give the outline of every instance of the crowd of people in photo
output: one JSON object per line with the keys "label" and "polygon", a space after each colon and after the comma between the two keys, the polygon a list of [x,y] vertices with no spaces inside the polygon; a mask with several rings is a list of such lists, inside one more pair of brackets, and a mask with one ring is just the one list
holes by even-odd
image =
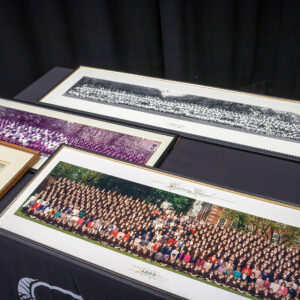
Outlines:
{"label": "crowd of people in photo", "polygon": [[44,154],[49,155],[53,153],[57,148],[60,144],[69,142],[68,141],[67,137],[60,133],[53,130],[45,129],[34,126],[29,125],[21,122],[10,119],[5,119],[5,117],[0,117],[0,140],[4,141],[38,150]]}
{"label": "crowd of people in photo", "polygon": [[[5,118],[0,116],[0,140],[37,150],[46,155],[52,155],[61,144],[66,144],[84,149],[85,149],[116,158],[140,164],[146,164],[155,148],[142,151],[141,147],[135,150],[129,145],[124,144],[123,147],[112,143],[94,143],[77,135],[71,135],[65,134],[56,130],[53,130],[36,126],[26,123]],[[99,130],[93,128],[94,131]]]}
{"label": "crowd of people in photo", "polygon": [[135,93],[122,90],[111,89],[88,83],[82,83],[82,85],[78,85],[69,90],[67,94],[71,96],[86,99],[102,102],[125,105],[140,108],[147,109],[159,112],[173,114],[208,122],[210,122],[254,132],[258,134],[262,134],[297,140],[300,140],[300,116],[293,115],[287,112],[271,113],[271,109],[265,109],[258,107],[252,106],[251,111],[239,108],[240,104],[236,104],[232,102],[228,105],[221,105],[219,100],[193,96],[196,100],[191,101],[185,100],[180,101],[180,97],[173,96],[167,97],[161,97],[153,95],[142,95]]}
{"label": "crowd of people in photo", "polygon": [[163,208],[141,199],[136,199],[119,193],[60,177],[49,181],[42,189],[31,196],[22,208],[22,213],[28,216],[71,232],[102,243],[150,261],[155,261],[164,266],[196,278],[215,283],[216,285],[229,288],[245,294],[264,299],[300,299],[300,286],[299,247],[281,244],[265,238],[260,235],[226,226],[210,224],[204,219],[176,213],[170,208]]}

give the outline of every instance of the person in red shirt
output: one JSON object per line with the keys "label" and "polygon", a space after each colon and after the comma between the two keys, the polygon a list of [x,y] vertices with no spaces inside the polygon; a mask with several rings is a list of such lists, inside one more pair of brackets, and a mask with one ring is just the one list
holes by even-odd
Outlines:
{"label": "person in red shirt", "polygon": [[250,264],[246,264],[248,265],[242,269],[241,273],[242,273],[243,275],[244,271],[248,271],[248,276],[250,276],[252,272],[252,270],[250,268]]}
{"label": "person in red shirt", "polygon": [[41,202],[39,201],[37,201],[34,205],[31,210],[37,209],[41,206]]}
{"label": "person in red shirt", "polygon": [[83,224],[84,220],[83,218],[79,219],[78,218],[77,224],[80,226]]}
{"label": "person in red shirt", "polygon": [[171,237],[171,238],[168,239],[167,244],[170,245],[170,244],[174,245],[178,242],[177,241],[176,239]]}
{"label": "person in red shirt", "polygon": [[167,244],[172,244],[173,242],[173,238],[172,237],[168,239]]}
{"label": "person in red shirt", "polygon": [[153,212],[154,215],[158,215],[159,214],[159,210],[157,209],[156,208]]}
{"label": "person in red shirt", "polygon": [[161,244],[160,243],[156,243],[153,247],[153,249],[156,253],[158,251],[161,246]]}
{"label": "person in red shirt", "polygon": [[128,233],[127,233],[123,236],[123,240],[126,241],[130,238],[130,234]]}
{"label": "person in red shirt", "polygon": [[114,236],[115,239],[116,237],[117,236],[119,232],[118,233],[117,227],[115,230],[110,233]]}
{"label": "person in red shirt", "polygon": [[192,234],[196,233],[196,230],[193,226],[190,230]]}
{"label": "person in red shirt", "polygon": [[89,222],[87,226],[87,228],[93,228],[94,224],[93,222]]}
{"label": "person in red shirt", "polygon": [[210,259],[212,264],[215,264],[217,262],[218,258],[215,256],[217,255],[213,255],[208,258],[209,259]]}
{"label": "person in red shirt", "polygon": [[201,256],[199,260],[198,258],[196,265],[199,266],[200,265],[202,267],[204,265],[205,261],[203,256]]}

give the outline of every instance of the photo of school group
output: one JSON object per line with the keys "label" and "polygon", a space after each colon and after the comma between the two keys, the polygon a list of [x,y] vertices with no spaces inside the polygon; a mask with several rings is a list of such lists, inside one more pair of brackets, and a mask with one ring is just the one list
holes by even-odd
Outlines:
{"label": "photo of school group", "polygon": [[300,299],[300,269],[299,265],[300,229],[291,226],[201,201],[136,183],[62,162],[59,162],[56,166],[15,214],[50,227],[55,228],[77,237],[82,238],[119,252],[129,255],[183,275],[250,298],[271,299]]}
{"label": "photo of school group", "polygon": [[236,129],[257,134],[300,141],[300,116],[297,112],[295,113],[257,106],[188,94],[175,95],[171,90],[165,90],[106,80],[84,76],[64,94],[64,96],[81,99],[81,100],[120,106],[132,109],[144,111],[159,114],[164,114],[173,117],[180,117],[192,121],[197,121],[203,123],[232,129]]}
{"label": "photo of school group", "polygon": [[97,153],[132,162],[144,165],[148,162],[160,145],[161,142],[121,133],[113,131],[72,122],[42,115],[0,106],[0,141],[4,141],[39,151],[45,156],[49,156],[54,153],[61,144],[65,144],[92,151]]}

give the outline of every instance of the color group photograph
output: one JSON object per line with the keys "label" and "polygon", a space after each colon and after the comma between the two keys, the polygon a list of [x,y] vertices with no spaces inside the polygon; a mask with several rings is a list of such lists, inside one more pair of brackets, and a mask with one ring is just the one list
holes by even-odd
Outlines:
{"label": "color group photograph", "polygon": [[60,161],[16,214],[75,236],[148,262],[189,277],[245,296],[263,299],[269,298],[278,299],[291,295],[290,299],[295,299],[296,294],[300,289],[299,254],[300,229],[295,227],[240,212],[205,202],[197,202],[197,207],[193,209],[196,200],[86,169]]}

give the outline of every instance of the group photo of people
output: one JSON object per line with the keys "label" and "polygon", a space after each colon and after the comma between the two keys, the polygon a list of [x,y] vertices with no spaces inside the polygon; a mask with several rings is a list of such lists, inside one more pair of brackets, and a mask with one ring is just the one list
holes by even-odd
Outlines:
{"label": "group photo of people", "polygon": [[81,148],[112,157],[140,164],[146,164],[160,144],[160,142],[145,139],[99,128],[89,126],[66,121],[24,111],[12,109],[0,106],[0,140],[26,147],[39,151],[46,156],[52,155],[61,144],[65,144]]}
{"label": "group photo of people", "polygon": [[39,187],[22,206],[18,213],[22,216],[69,232],[105,246],[111,247],[117,251],[129,253],[134,256],[189,277],[200,280],[245,296],[263,299],[300,299],[300,260],[299,245],[300,229],[263,219],[265,230],[248,225],[243,227],[235,221],[248,219],[248,215],[203,202],[199,212],[195,217],[188,213],[174,210],[171,204],[164,201],[161,205],[142,197],[136,198],[123,192],[108,184],[104,184],[105,175],[99,173],[99,181],[95,184],[88,184],[89,181],[74,180],[70,173],[80,167],[68,167],[59,166],[43,181]]}
{"label": "group photo of people", "polygon": [[170,91],[151,88],[115,82],[111,82],[99,79],[87,77],[84,77],[65,93],[64,95],[92,101],[120,105],[131,108],[168,114],[187,118],[189,120],[196,120],[211,124],[233,128],[264,135],[295,140],[300,140],[300,116],[296,113],[281,111],[269,108],[268,109],[258,106],[226,101],[194,95],[186,94],[179,95]]}

